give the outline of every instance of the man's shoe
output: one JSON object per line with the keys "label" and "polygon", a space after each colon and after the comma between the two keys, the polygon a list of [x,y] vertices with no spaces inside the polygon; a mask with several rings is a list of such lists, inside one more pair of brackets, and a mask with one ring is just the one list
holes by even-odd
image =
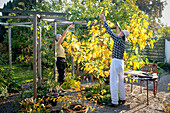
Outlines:
{"label": "man's shoe", "polygon": [[116,104],[109,103],[108,105],[107,103],[108,106],[113,107],[118,107],[120,105]]}
{"label": "man's shoe", "polygon": [[119,104],[125,104],[126,100],[119,100]]}

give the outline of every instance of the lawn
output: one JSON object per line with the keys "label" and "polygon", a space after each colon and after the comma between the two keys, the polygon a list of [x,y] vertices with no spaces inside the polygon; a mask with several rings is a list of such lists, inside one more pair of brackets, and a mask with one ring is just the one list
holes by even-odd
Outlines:
{"label": "lawn", "polygon": [[[33,68],[32,70],[30,65],[30,67],[23,66],[22,64],[14,64],[13,63],[12,68],[14,72],[14,81],[15,79],[17,83],[21,84],[33,81]],[[10,66],[8,65],[1,65],[0,68],[4,67],[2,68],[7,68]],[[48,75],[45,73],[47,71],[44,71],[44,75]]]}

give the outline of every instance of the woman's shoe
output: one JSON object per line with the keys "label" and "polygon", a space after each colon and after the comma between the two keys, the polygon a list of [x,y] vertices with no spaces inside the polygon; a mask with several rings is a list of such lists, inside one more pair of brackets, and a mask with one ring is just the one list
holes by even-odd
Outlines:
{"label": "woman's shoe", "polygon": [[118,107],[120,105],[116,104],[109,103],[108,105],[107,103],[108,106],[113,107]]}
{"label": "woman's shoe", "polygon": [[62,88],[60,88],[60,91],[64,93],[65,92],[67,92]]}

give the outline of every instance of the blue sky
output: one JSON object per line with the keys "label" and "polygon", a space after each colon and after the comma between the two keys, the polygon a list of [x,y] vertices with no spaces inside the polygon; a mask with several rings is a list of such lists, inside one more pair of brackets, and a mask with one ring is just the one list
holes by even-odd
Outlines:
{"label": "blue sky", "polygon": [[[164,24],[168,24],[166,25],[170,26],[170,0],[166,0],[168,4],[169,5],[166,5],[164,10],[163,13],[163,17],[161,18],[161,22]],[[0,0],[1,1],[0,8],[3,8],[4,3],[6,3],[10,0]]]}

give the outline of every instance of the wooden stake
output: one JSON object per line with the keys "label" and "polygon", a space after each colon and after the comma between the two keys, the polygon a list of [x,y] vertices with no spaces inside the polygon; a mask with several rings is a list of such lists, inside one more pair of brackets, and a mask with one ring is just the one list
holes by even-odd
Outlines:
{"label": "wooden stake", "polygon": [[9,67],[12,68],[12,59],[11,46],[11,26],[8,27],[8,32],[9,44]]}
{"label": "wooden stake", "polygon": [[[54,80],[57,81],[57,70],[56,63],[57,59],[55,58],[57,58],[56,51],[56,41],[54,37],[54,59],[55,57],[54,62]],[[56,34],[56,22],[54,22],[54,34]]]}
{"label": "wooden stake", "polygon": [[[38,72],[39,78],[38,76],[39,80],[38,78],[38,84],[41,85],[42,83],[42,74],[41,61],[41,45],[42,33],[41,35],[42,31],[42,27],[40,26],[39,30],[40,28],[39,33],[40,31],[38,42],[38,46],[39,44],[38,49]],[[41,20],[40,21],[41,23]]]}
{"label": "wooden stake", "polygon": [[37,14],[34,14],[33,25],[33,84],[34,98],[35,100],[37,97],[37,86],[36,82],[37,76]]}

